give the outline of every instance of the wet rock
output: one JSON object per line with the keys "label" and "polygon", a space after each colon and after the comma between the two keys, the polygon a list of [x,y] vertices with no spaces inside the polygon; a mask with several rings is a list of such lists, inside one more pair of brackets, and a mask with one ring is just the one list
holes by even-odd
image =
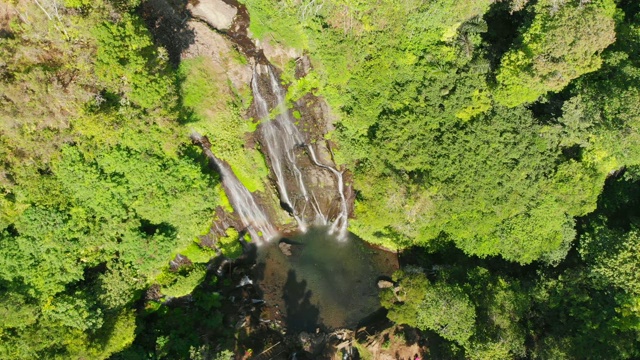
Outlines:
{"label": "wet rock", "polygon": [[232,263],[230,260],[224,258],[223,257],[215,267],[210,267],[215,270],[215,272],[218,277],[223,277],[228,270],[229,270]]}
{"label": "wet rock", "polygon": [[312,334],[305,332],[301,332],[299,335],[299,339],[301,343],[304,350],[309,353],[315,355],[316,355],[323,351],[326,340],[326,337],[324,333],[318,333]]}
{"label": "wet rock", "polygon": [[175,272],[179,270],[180,268],[192,265],[192,262],[186,256],[179,254],[177,254],[174,259],[170,261],[169,266],[170,264],[170,270]]}
{"label": "wet rock", "polygon": [[256,43],[257,46],[262,49],[263,53],[270,62],[280,68],[284,68],[285,64],[292,59],[296,59],[302,56],[301,52],[293,48],[289,48],[277,43],[272,43],[267,39],[262,40],[257,40]]}
{"label": "wet rock", "polygon": [[240,281],[239,285],[236,287],[242,287],[246,285],[252,285],[253,283],[253,282],[249,277],[245,275]]}
{"label": "wet rock", "polygon": [[299,79],[307,75],[311,72],[312,68],[312,65],[310,60],[308,56],[304,54],[302,56],[296,59],[296,63],[295,74],[296,79]]}
{"label": "wet rock", "polygon": [[221,0],[198,0],[195,5],[189,2],[187,8],[195,18],[202,20],[217,30],[224,31],[228,30],[231,26],[237,13],[237,9]]}
{"label": "wet rock", "polygon": [[283,254],[287,256],[291,256],[292,254],[292,249],[291,251],[292,245],[285,242],[280,242],[278,245],[280,250]]}
{"label": "wet rock", "polygon": [[159,284],[155,284],[151,286],[148,289],[145,294],[145,299],[148,301],[152,300],[156,301],[162,298],[162,294],[161,293]]}
{"label": "wet rock", "polygon": [[394,284],[392,281],[384,280],[379,280],[377,283],[378,288],[383,289],[390,288],[394,286]]}

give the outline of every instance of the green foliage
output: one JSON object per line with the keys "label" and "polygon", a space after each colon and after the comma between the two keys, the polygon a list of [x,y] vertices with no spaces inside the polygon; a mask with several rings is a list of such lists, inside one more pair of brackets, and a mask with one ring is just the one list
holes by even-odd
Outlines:
{"label": "green foliage", "polygon": [[142,20],[125,13],[120,21],[115,23],[109,22],[104,22],[95,28],[94,35],[98,42],[95,71],[100,83],[106,91],[115,95],[120,105],[127,106],[131,105],[140,107],[148,111],[161,106],[162,101],[167,101],[167,96],[171,94],[170,89],[172,82],[170,77],[163,76],[163,72],[168,72],[167,63],[160,59],[167,59],[166,51],[155,47]]}
{"label": "green foliage", "polygon": [[110,319],[108,319],[108,323],[100,330],[106,332],[96,337],[99,339],[107,339],[106,343],[94,342],[91,347],[95,349],[93,354],[87,355],[94,358],[106,358],[117,352],[130,346],[136,335],[136,322],[135,313],[129,309],[125,309],[116,314],[111,315]]}
{"label": "green foliage", "polygon": [[[408,129],[399,134],[392,123],[380,129],[380,147],[384,144],[393,151],[377,150],[378,156],[388,157],[387,162],[415,171],[415,175],[400,175],[389,173],[376,177],[356,179],[356,185],[361,191],[356,203],[357,218],[353,223],[354,230],[369,241],[378,242],[390,240],[398,245],[406,245],[412,242],[426,243],[444,231],[454,239],[460,248],[471,254],[484,255],[500,254],[508,259],[525,263],[541,258],[549,262],[556,262],[562,259],[575,235],[572,216],[582,215],[592,210],[605,174],[597,172],[590,165],[568,161],[558,167],[557,161],[562,160],[558,145],[560,138],[552,128],[537,124],[531,113],[525,110],[509,111],[498,106],[483,117],[466,124],[442,125],[440,129],[417,128],[409,130],[409,121],[403,128]],[[357,167],[358,172],[374,174],[378,165],[370,158]],[[410,163],[420,167],[419,172],[406,166]]]}
{"label": "green foliage", "polygon": [[[418,265],[443,264],[427,272],[400,273],[401,292],[385,291],[382,298],[391,319],[427,330],[468,358],[637,358],[640,327],[640,300],[637,166],[640,162],[640,89],[640,9],[633,1],[580,0],[495,3],[489,0],[370,1],[356,0],[295,1],[245,0],[251,15],[251,31],[256,37],[306,51],[315,70],[299,80],[294,77],[295,62],[288,63],[282,80],[289,84],[287,101],[295,101],[308,92],[325,97],[334,111],[336,160],[352,171],[356,200],[352,230],[368,241],[399,250],[416,244],[437,252]],[[183,61],[177,71],[169,66],[167,51],[156,46],[139,15],[140,0],[94,1],[7,2],[0,24],[0,359],[105,359],[120,351],[114,358],[230,358],[210,341],[230,335],[222,331],[221,297],[215,277],[207,281],[206,263],[215,254],[192,240],[206,231],[216,206],[231,209],[216,176],[210,174],[187,135],[194,130],[210,137],[213,151],[228,163],[250,191],[265,191],[268,172],[262,155],[244,141],[258,124],[243,119],[249,88],[235,89],[224,74],[203,57]],[[190,295],[187,307],[147,303],[144,318],[135,316],[134,304],[153,281],[168,298]],[[217,243],[224,255],[233,258],[242,253],[237,231],[231,229]],[[178,252],[190,259],[175,272],[166,265]],[[500,32],[500,22],[516,29],[517,39]],[[234,52],[225,61],[247,63]]]}
{"label": "green foliage", "polygon": [[636,343],[638,334],[637,327],[631,331],[620,326],[622,312],[616,311],[617,303],[626,297],[621,294],[615,295],[608,291],[599,290],[582,274],[579,268],[566,271],[559,276],[542,277],[532,292],[535,305],[534,309],[536,317],[532,319],[530,326],[540,334],[532,347],[532,358],[540,359],[551,358],[573,358],[596,359],[605,357],[623,359],[636,357],[638,353]]}
{"label": "green foliage", "polygon": [[[639,213],[640,193],[637,167],[631,167],[624,175],[609,179],[598,202],[598,210],[580,220],[577,250],[572,252],[557,267],[535,266],[519,267],[496,258],[480,259],[463,255],[461,251],[446,244],[440,244],[438,252],[420,257],[419,264],[430,267],[429,276],[436,279],[431,281],[462,294],[470,300],[475,308],[475,322],[468,340],[464,345],[464,358],[477,359],[495,358],[502,359],[520,358],[543,359],[597,359],[606,358],[625,359],[636,358],[640,350],[636,344],[640,331],[640,315],[637,267],[640,260],[637,249],[638,243],[636,225]],[[414,294],[397,299],[390,291],[383,296],[383,305],[392,302],[390,316],[409,323],[428,315],[431,322],[438,321],[443,315],[430,313],[421,306],[422,299]],[[397,300],[403,300],[402,307],[413,310],[403,313],[393,309]]]}
{"label": "green foliage", "polygon": [[614,231],[604,228],[599,228],[594,231],[582,237],[581,248],[581,255],[586,258],[593,264],[590,270],[590,274],[596,282],[608,286],[612,285],[622,289],[629,294],[640,295],[640,276],[636,268],[637,264],[640,263],[640,235],[637,229],[628,232]]}
{"label": "green foliage", "polygon": [[21,328],[31,325],[37,321],[38,305],[26,302],[30,299],[18,293],[10,292],[4,292],[2,299],[0,301],[0,318],[2,319],[0,325],[0,332],[5,329],[10,328]]}
{"label": "green foliage", "polygon": [[91,309],[94,306],[84,293],[75,292],[72,296],[66,295],[58,296],[50,303],[43,307],[42,312],[45,319],[54,323],[58,323],[63,326],[80,330],[85,331],[89,329],[94,330],[102,326],[101,310]]}
{"label": "green foliage", "polygon": [[482,114],[486,112],[491,108],[492,104],[490,98],[483,92],[476,90],[472,96],[472,101],[470,105],[466,108],[456,113],[456,117],[457,117],[465,121],[471,120],[474,116]]}
{"label": "green foliage", "polygon": [[302,49],[306,41],[302,27],[296,15],[296,8],[289,2],[280,2],[276,3],[269,0],[265,1],[260,0],[258,1],[241,1],[247,5],[251,18],[250,25],[250,30],[254,37],[262,40],[268,36],[276,37],[276,40],[294,48]]}
{"label": "green foliage", "polygon": [[548,91],[556,92],[561,90],[572,80],[583,74],[597,70],[601,64],[600,52],[615,40],[614,23],[613,16],[616,8],[613,0],[605,0],[591,1],[585,4],[581,1],[568,1],[563,3],[551,0],[539,1],[535,7],[536,14],[530,26],[522,33],[519,47],[510,51],[503,56],[497,77],[498,85],[495,95],[498,102],[510,107],[532,102]]}
{"label": "green foliage", "polygon": [[[181,247],[201,230],[202,224],[212,212],[212,207],[203,194],[208,194],[211,186],[198,167],[187,159],[168,159],[124,149],[115,149],[105,152],[89,163],[74,147],[64,148],[62,161],[55,167],[63,188],[69,191],[80,206],[86,207],[84,211],[87,216],[95,216],[97,225],[103,229],[123,223],[128,224],[126,232],[120,232],[120,257],[123,261],[132,263],[145,275],[152,274],[152,269],[157,269],[166,261],[174,248]],[[100,191],[94,190],[97,183]],[[106,232],[107,236],[117,235]],[[112,237],[111,241],[119,240]],[[126,209],[122,204],[128,204]]]}
{"label": "green foliage", "polygon": [[[298,100],[306,94],[310,93],[314,93],[316,89],[320,88],[321,84],[321,81],[317,73],[311,72],[303,77],[292,82],[287,89],[286,101],[292,103]],[[298,118],[300,115],[298,113]],[[295,117],[295,111],[294,114]]]}
{"label": "green foliage", "polygon": [[113,3],[73,1],[66,4],[79,10],[66,10],[51,2],[11,4],[12,33],[0,39],[0,54],[8,61],[1,66],[0,155],[0,281],[2,322],[0,326],[0,358],[20,359],[31,358],[81,358],[104,359],[130,345],[135,337],[136,319],[133,304],[178,249],[186,247],[209,223],[218,199],[215,189],[217,180],[202,170],[195,148],[188,144],[187,131],[177,122],[178,94],[174,85],[176,77],[167,63],[164,50],[156,48],[141,19],[127,11],[139,5],[138,1]]}
{"label": "green foliage", "polygon": [[580,238],[580,243],[578,248],[581,258],[590,265],[587,274],[596,286],[601,289],[606,289],[613,287],[633,297],[640,295],[640,278],[636,269],[637,265],[640,261],[638,248],[640,244],[638,228],[638,206],[640,202],[640,188],[638,188],[638,167],[632,167],[627,170],[622,178],[611,181],[602,196],[600,209],[591,217],[584,233]]}
{"label": "green foliage", "polygon": [[199,57],[183,61],[178,72],[181,79],[180,89],[183,106],[190,111],[186,114],[188,126],[203,135],[208,136],[212,144],[211,150],[220,158],[228,162],[239,179],[250,191],[264,191],[265,187],[264,183],[268,174],[264,158],[256,149],[246,148],[245,143],[246,134],[255,130],[248,121],[242,118],[239,105],[225,85],[227,81],[223,74],[215,74],[209,59]]}
{"label": "green foliage", "polygon": [[215,256],[215,252],[208,248],[201,246],[198,241],[194,241],[184,250],[179,252],[180,254],[186,256],[191,262],[196,263],[207,263],[211,258]]}
{"label": "green foliage", "polygon": [[181,297],[190,294],[196,286],[200,284],[206,275],[206,266],[202,264],[197,264],[187,270],[188,271],[182,271],[176,274],[167,274],[165,279],[159,281],[162,283],[161,291],[164,295],[170,298],[175,297]]}
{"label": "green foliage", "polygon": [[[528,263],[539,260],[555,265],[564,258],[576,236],[574,218],[592,212],[607,174],[621,165],[637,163],[637,114],[624,104],[635,104],[635,62],[626,60],[635,56],[637,28],[630,20],[613,27],[623,17],[612,1],[542,1],[529,5],[514,23],[521,36],[505,46],[502,61],[494,72],[490,63],[492,47],[486,40],[503,37],[481,19],[483,14],[501,7],[484,1],[471,3],[463,1],[395,2],[324,1],[321,6],[315,1],[277,3],[266,0],[250,0],[246,2],[252,13],[252,23],[282,41],[293,34],[302,40],[314,62],[314,85],[337,112],[336,131],[329,136],[340,145],[335,158],[354,172],[354,187],[357,193],[352,231],[368,241],[396,249],[415,244],[427,245],[445,233],[465,252],[481,256],[500,255],[515,262]],[[529,109],[520,106],[548,93],[563,90],[573,79],[572,100],[565,94]],[[615,30],[623,34],[613,53],[605,50],[616,38]],[[511,10],[523,9],[527,1],[513,1]],[[299,83],[289,89],[293,98]],[[596,73],[604,59],[605,68]]]}
{"label": "green foliage", "polygon": [[461,289],[449,286],[440,282],[430,283],[424,275],[418,273],[404,274],[400,273],[393,276],[400,278],[400,290],[398,295],[391,289],[386,290],[382,297],[382,305],[389,309],[388,318],[397,323],[407,324],[423,330],[433,330],[446,339],[454,341],[462,345],[466,344],[473,331],[476,314],[473,305]]}
{"label": "green foliage", "polygon": [[144,285],[144,278],[140,276],[133,266],[126,264],[111,262],[109,268],[105,273],[100,275],[97,282],[98,288],[98,300],[107,308],[112,309],[116,309],[124,307],[137,298],[136,292],[141,291]]}
{"label": "green foliage", "polygon": [[530,291],[533,302],[529,316],[528,329],[535,331],[534,343],[530,350],[532,358],[582,358],[586,359],[609,358],[634,358],[638,356],[637,340],[640,333],[640,313],[637,304],[638,284],[637,267],[640,260],[637,255],[637,236],[635,226],[639,197],[636,172],[631,168],[625,177],[609,180],[599,201],[597,211],[582,220],[577,252],[564,263],[562,271],[542,270]]}
{"label": "green foliage", "polygon": [[220,310],[222,296],[211,287],[207,282],[203,282],[202,286],[198,286],[191,295],[189,303],[174,302],[169,305],[160,305],[157,310],[147,315],[144,319],[145,326],[140,329],[134,343],[125,350],[113,355],[111,359],[138,359],[145,358],[168,359],[215,359],[217,355],[224,359],[228,357],[229,352],[219,350],[229,348],[230,344],[225,343],[229,336],[233,336],[233,331],[226,330],[222,325],[223,315]]}
{"label": "green foliage", "polygon": [[229,258],[234,259],[241,255],[243,251],[242,246],[239,240],[240,239],[240,235],[236,229],[230,227],[226,231],[226,236],[219,238],[217,244],[220,249],[225,256]]}
{"label": "green foliage", "polygon": [[214,359],[215,360],[231,360],[234,358],[234,354],[230,351],[228,350],[224,350],[223,352],[217,353]]}
{"label": "green foliage", "polygon": [[487,268],[477,267],[469,270],[467,277],[467,286],[470,296],[477,305],[477,325],[469,345],[465,348],[467,356],[472,359],[501,359],[524,358],[526,354],[526,329],[521,325],[531,304],[524,288],[517,279],[493,274]]}

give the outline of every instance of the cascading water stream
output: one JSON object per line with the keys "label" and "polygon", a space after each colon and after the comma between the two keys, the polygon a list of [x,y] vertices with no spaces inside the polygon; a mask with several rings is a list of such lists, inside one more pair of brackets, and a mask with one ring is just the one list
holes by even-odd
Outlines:
{"label": "cascading water stream", "polygon": [[[193,135],[192,139],[201,146],[210,163],[220,174],[224,189],[234,210],[234,216],[217,215],[227,223],[212,232],[223,236],[227,225],[243,226],[257,243],[277,235],[275,227],[268,221],[278,218],[278,224],[283,223],[287,238],[266,244],[256,251],[258,266],[251,267],[256,289],[269,308],[255,307],[262,321],[285,321],[287,330],[293,333],[316,330],[320,326],[332,329],[356,327],[361,320],[379,308],[378,290],[374,285],[381,274],[389,275],[398,268],[396,255],[369,248],[358,238],[350,236],[347,230],[349,210],[351,206],[352,190],[335,164],[328,142],[321,142],[325,129],[329,128],[323,117],[325,102],[313,96],[305,96],[304,101],[296,102],[296,108],[304,115],[299,119],[287,108],[286,89],[280,85],[275,69],[271,67],[262,49],[258,48],[248,34],[249,16],[246,7],[235,0],[223,1],[239,9],[232,28],[225,32],[243,54],[255,64],[251,86],[253,93],[253,112],[261,124],[251,137],[251,148],[257,140],[269,166],[270,176],[282,207],[293,216],[304,234],[288,232],[289,222],[277,215],[269,204],[255,201],[265,198],[255,198],[239,181],[228,164],[214,156],[207,137]],[[226,274],[231,264],[227,259],[210,266],[219,277]],[[248,285],[252,281],[245,275],[239,286]],[[268,186],[265,196],[271,199],[274,191]],[[303,63],[299,70],[306,73],[310,66]],[[282,244],[289,246],[290,254],[283,250]],[[217,208],[217,214],[224,213],[223,208]],[[268,206],[266,215],[261,205]],[[269,309],[279,308],[284,314]]]}
{"label": "cascading water stream", "polygon": [[[294,216],[301,230],[306,231],[307,225],[305,221],[296,210],[296,204],[291,199],[297,199],[301,197],[303,201],[303,213],[309,201],[310,197],[294,152],[295,148],[304,143],[304,138],[291,120],[289,112],[284,103],[283,91],[269,65],[264,67],[269,75],[271,89],[276,97],[277,105],[275,119],[270,119],[269,107],[258,85],[259,74],[257,68],[261,65],[256,66],[251,84],[256,106],[257,115],[263,121],[261,125],[260,130],[275,178],[283,207]],[[291,184],[287,184],[285,172],[293,173],[296,180],[297,189],[291,189]],[[320,214],[316,209],[316,215]]]}
{"label": "cascading water stream", "polygon": [[[270,66],[266,66],[270,81],[270,85],[276,97],[276,103],[278,114],[277,119],[278,123],[286,132],[289,136],[285,138],[283,142],[286,147],[285,152],[288,161],[294,173],[300,190],[305,201],[304,209],[309,202],[308,190],[303,179],[302,173],[298,165],[294,149],[305,143],[304,137],[295,125],[288,108],[286,106],[284,89],[282,87]],[[325,219],[319,207],[314,207],[316,217],[316,221]]]}
{"label": "cascading water stream", "polygon": [[[272,169],[275,175],[278,188],[282,203],[291,208],[286,210],[293,212],[293,208],[284,180],[283,165],[279,156],[273,156],[270,158],[272,165]],[[266,102],[258,88],[257,83],[257,75],[254,71],[254,75],[251,84],[254,97],[254,101],[257,113],[261,120],[269,118],[269,108]],[[280,147],[280,143],[277,141],[276,136],[277,130],[275,122],[267,120],[267,122],[263,123],[261,129],[266,141],[268,142],[272,153],[280,152],[284,151]]]}
{"label": "cascading water stream", "polygon": [[223,186],[228,197],[231,205],[240,218],[240,221],[255,243],[259,243],[260,240],[269,240],[277,235],[277,231],[271,223],[268,217],[256,202],[252,195],[234,174],[229,165],[215,156],[207,145],[210,142],[205,137],[194,133],[191,137],[196,143],[200,144],[203,151],[209,160],[219,172]]}
{"label": "cascading water stream", "polygon": [[307,149],[312,162],[317,166],[328,170],[333,173],[336,177],[338,185],[338,191],[340,198],[340,212],[337,217],[333,222],[330,229],[331,234],[332,233],[338,232],[338,237],[342,239],[346,237],[348,233],[347,229],[348,225],[348,208],[346,199],[344,195],[344,180],[341,172],[330,166],[320,163],[312,146],[307,144]]}
{"label": "cascading water stream", "polygon": [[[312,209],[313,224],[326,225],[330,222],[327,209],[324,213],[314,192],[314,187],[306,184],[302,168],[296,156],[296,149],[306,147],[313,164],[332,173],[336,178],[340,200],[340,209],[338,214],[331,224],[330,231],[342,237],[347,235],[348,215],[347,203],[344,193],[344,184],[341,172],[330,166],[320,163],[312,147],[306,144],[305,137],[297,128],[285,101],[286,91],[280,84],[276,75],[269,65],[256,65],[251,83],[257,115],[262,121],[260,129],[264,149],[270,160],[272,169],[283,206],[287,210],[294,216],[301,230],[306,231],[307,226],[304,214],[307,208]],[[268,77],[269,90],[275,99],[275,105],[270,107],[259,85],[260,72]],[[287,182],[288,173],[295,180]],[[275,118],[271,118],[274,112]]]}
{"label": "cascading water stream", "polygon": [[[305,137],[296,126],[285,101],[285,89],[280,85],[277,77],[269,65],[256,65],[251,85],[253,91],[255,109],[262,122],[259,128],[264,150],[269,159],[283,207],[293,215],[301,231],[306,232],[308,220],[317,225],[330,225],[329,230],[331,234],[338,234],[338,238],[346,238],[348,222],[348,206],[344,193],[345,189],[342,173],[332,166],[324,164],[319,159],[313,147],[306,143]],[[253,196],[240,182],[227,163],[216,157],[211,150],[209,139],[194,132],[192,139],[199,144],[210,162],[220,174],[223,186],[231,204],[241,223],[254,241],[269,240],[277,235],[277,231],[263,210],[255,200]],[[306,166],[299,163],[296,151],[300,154],[304,147],[312,164],[331,173],[335,176],[339,198],[339,209],[334,219],[331,215],[336,200],[327,201],[325,188],[324,199],[319,192],[321,187],[307,185],[304,179],[314,179],[314,172],[309,172],[309,162]],[[269,105],[258,84],[260,68],[268,78],[268,90],[272,96],[273,107]],[[329,204],[324,210],[317,198],[323,199],[323,204]],[[307,213],[307,208],[311,213]],[[272,114],[275,118],[271,119]]]}

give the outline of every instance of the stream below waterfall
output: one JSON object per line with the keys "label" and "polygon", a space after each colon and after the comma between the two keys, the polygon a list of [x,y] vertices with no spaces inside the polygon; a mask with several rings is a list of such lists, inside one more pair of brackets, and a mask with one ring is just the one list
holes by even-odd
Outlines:
{"label": "stream below waterfall", "polygon": [[312,227],[305,233],[280,240],[291,245],[285,248],[290,251],[290,256],[285,255],[276,240],[258,246],[258,256],[255,271],[256,283],[270,312],[270,320],[279,320],[291,331],[313,331],[317,328],[330,329],[353,327],[380,308],[378,296],[377,280],[383,277],[390,277],[398,267],[397,254],[372,247],[351,233],[344,240],[332,235],[327,227]]}

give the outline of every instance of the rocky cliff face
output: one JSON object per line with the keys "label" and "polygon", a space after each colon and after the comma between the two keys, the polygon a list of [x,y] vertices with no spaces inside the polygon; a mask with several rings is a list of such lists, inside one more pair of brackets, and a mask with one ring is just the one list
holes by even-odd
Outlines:
{"label": "rocky cliff face", "polygon": [[[337,169],[332,157],[331,144],[323,138],[330,129],[328,106],[322,99],[310,94],[305,95],[292,104],[285,104],[286,85],[280,84],[280,72],[274,64],[281,66],[292,59],[296,64],[296,77],[301,78],[311,70],[310,60],[293,49],[288,49],[278,45],[252,39],[248,31],[249,17],[245,6],[231,0],[202,0],[188,5],[189,13],[195,18],[186,23],[193,36],[192,43],[180,54],[183,59],[204,56],[211,64],[220,82],[228,87],[227,91],[237,93],[252,93],[253,101],[245,115],[247,119],[251,118],[260,123],[256,131],[246,136],[247,147],[258,146],[265,157],[270,169],[266,194],[255,194],[258,201],[272,213],[273,221],[280,229],[286,231],[295,229],[292,225],[293,217],[301,230],[314,224],[322,225],[333,224],[335,232],[346,231],[347,217],[352,213],[353,191],[347,184],[345,169]],[[247,58],[246,62],[238,61],[238,51]],[[282,212],[286,210],[290,217]]]}
{"label": "rocky cliff face", "polygon": [[187,5],[187,9],[193,17],[206,23],[210,26],[217,30],[224,31],[229,30],[238,12],[237,8],[228,4],[221,0],[200,0],[196,1],[190,2]]}

